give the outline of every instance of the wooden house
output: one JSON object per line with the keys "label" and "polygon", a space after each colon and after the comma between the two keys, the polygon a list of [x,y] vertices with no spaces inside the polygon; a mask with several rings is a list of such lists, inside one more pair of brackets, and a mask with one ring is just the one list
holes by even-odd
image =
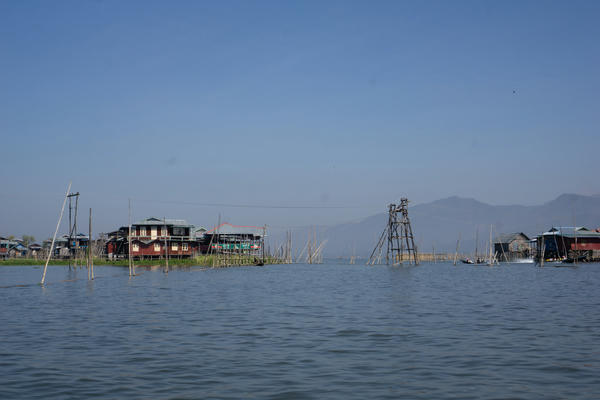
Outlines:
{"label": "wooden house", "polygon": [[8,253],[8,257],[12,258],[16,258],[25,257],[27,254],[28,248],[21,243],[22,242],[15,240],[11,240],[9,246]]}
{"label": "wooden house", "polygon": [[4,259],[8,258],[9,252],[10,241],[6,238],[2,237],[0,237],[0,259]]}
{"label": "wooden house", "polygon": [[42,254],[42,246],[36,243],[35,243],[28,245],[28,252],[30,257],[37,258]]}
{"label": "wooden house", "polygon": [[537,255],[538,259],[542,257],[546,260],[551,260],[572,259],[576,258],[582,261],[600,261],[600,232],[597,230],[591,230],[584,227],[552,227],[551,229],[543,233],[537,237]]}
{"label": "wooden house", "polygon": [[226,253],[230,252],[257,255],[261,254],[265,232],[265,227],[247,226],[239,226],[228,223],[224,223],[216,227],[203,233],[198,238],[201,251],[204,253]]}
{"label": "wooden house", "polygon": [[[158,259],[166,257],[173,258],[189,258],[198,254],[198,243],[196,239],[195,227],[183,220],[171,219],[163,219],[151,217],[135,223],[131,227],[131,254],[134,259]],[[106,253],[109,258],[126,258],[129,253],[129,227],[121,227],[119,230],[109,233],[106,245]]]}
{"label": "wooden house", "polygon": [[[69,256],[69,239],[68,235],[64,235],[56,237],[52,254],[51,256],[54,258],[65,258]],[[45,252],[49,251],[52,243],[52,239],[47,239],[42,242],[42,247]]]}
{"label": "wooden house", "polygon": [[532,257],[532,251],[530,238],[522,232],[516,233],[502,234],[495,238],[494,243],[494,251],[499,261],[514,261],[520,259],[526,259]]}

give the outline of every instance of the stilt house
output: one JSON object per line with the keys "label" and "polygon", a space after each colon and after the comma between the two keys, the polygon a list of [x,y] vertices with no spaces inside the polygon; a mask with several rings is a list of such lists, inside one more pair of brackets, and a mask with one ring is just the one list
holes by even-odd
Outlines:
{"label": "stilt house", "polygon": [[532,257],[532,251],[529,237],[522,232],[514,233],[499,235],[494,241],[494,250],[499,261],[513,261],[519,259],[523,259]]}
{"label": "stilt house", "polygon": [[537,237],[537,258],[543,257],[546,261],[553,259],[558,260],[570,258],[571,259],[576,258],[582,261],[600,261],[600,232],[597,230],[590,230],[584,227],[553,227]]}
{"label": "stilt house", "polygon": [[207,253],[211,252],[224,253],[233,252],[247,254],[259,255],[262,250],[263,242],[263,238],[265,234],[265,228],[253,226],[243,226],[233,225],[229,223],[224,223],[204,233],[199,237],[200,247],[203,253]]}
{"label": "stilt house", "polygon": [[[136,259],[158,259],[166,257],[175,258],[189,258],[198,254],[198,244],[195,234],[195,227],[184,220],[172,219],[163,219],[151,217],[135,223],[131,227],[131,256]],[[114,232],[109,233],[106,245],[106,253],[109,258],[124,258],[128,256],[129,246],[129,228],[125,226]]]}

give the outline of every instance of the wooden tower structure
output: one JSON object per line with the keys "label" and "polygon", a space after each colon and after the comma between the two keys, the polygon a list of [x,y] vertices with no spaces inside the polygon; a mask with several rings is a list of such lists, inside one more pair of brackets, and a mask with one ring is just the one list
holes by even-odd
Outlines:
{"label": "wooden tower structure", "polygon": [[368,261],[367,265],[381,264],[381,260],[384,246],[386,247],[386,264],[390,264],[397,265],[407,261],[412,264],[418,265],[418,254],[417,249],[414,243],[414,237],[408,213],[408,198],[401,198],[400,204],[390,204],[388,207],[388,222],[386,227],[382,233]]}

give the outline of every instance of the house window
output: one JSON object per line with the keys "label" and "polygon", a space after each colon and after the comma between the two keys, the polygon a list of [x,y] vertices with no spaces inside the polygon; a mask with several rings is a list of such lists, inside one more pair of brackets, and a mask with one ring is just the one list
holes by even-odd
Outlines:
{"label": "house window", "polygon": [[173,235],[176,236],[182,236],[186,235],[186,228],[180,227],[173,227]]}
{"label": "house window", "polygon": [[132,251],[135,252],[139,252],[139,244],[137,243],[133,243],[132,247]]}
{"label": "house window", "polygon": [[189,244],[186,243],[182,244],[182,249],[183,251],[187,251],[188,249],[188,245]]}
{"label": "house window", "polygon": [[159,252],[160,250],[160,244],[158,243],[154,243],[154,250],[155,252]]}
{"label": "house window", "polygon": [[177,243],[173,243],[172,246],[172,250],[177,251],[178,249],[178,245]]}

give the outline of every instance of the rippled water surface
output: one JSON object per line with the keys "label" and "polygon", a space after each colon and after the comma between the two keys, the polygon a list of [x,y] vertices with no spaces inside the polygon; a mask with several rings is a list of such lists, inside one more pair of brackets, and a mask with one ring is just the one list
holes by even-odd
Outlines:
{"label": "rippled water surface", "polygon": [[0,399],[75,399],[79,398],[178,399],[449,399],[507,399],[600,399],[600,265],[582,265],[576,268],[541,268],[525,264],[494,267],[441,264],[424,264],[415,268],[332,264],[292,265],[219,269],[189,268],[163,273],[160,269],[138,268],[140,275],[130,280],[126,267],[96,267],[97,280],[88,283],[86,270],[71,271],[66,267],[50,266],[45,288],[37,285],[41,277],[41,267],[0,267]]}

